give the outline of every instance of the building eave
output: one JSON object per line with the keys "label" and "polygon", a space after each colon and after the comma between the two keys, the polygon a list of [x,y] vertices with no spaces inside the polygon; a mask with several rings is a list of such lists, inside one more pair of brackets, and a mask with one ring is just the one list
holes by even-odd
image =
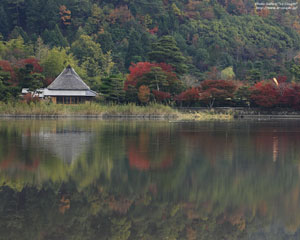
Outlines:
{"label": "building eave", "polygon": [[91,90],[55,90],[47,89],[47,87],[44,91],[44,95],[45,97],[50,96],[50,97],[53,96],[75,96],[92,97],[96,97],[97,95],[97,93]]}

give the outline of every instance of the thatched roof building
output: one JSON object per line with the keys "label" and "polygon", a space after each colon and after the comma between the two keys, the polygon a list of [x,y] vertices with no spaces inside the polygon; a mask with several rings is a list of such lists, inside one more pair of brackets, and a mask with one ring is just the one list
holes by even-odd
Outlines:
{"label": "thatched roof building", "polygon": [[84,82],[71,66],[67,66],[60,75],[44,90],[44,97],[50,97],[54,103],[71,104],[81,103],[96,97],[97,93],[91,90],[88,85]]}

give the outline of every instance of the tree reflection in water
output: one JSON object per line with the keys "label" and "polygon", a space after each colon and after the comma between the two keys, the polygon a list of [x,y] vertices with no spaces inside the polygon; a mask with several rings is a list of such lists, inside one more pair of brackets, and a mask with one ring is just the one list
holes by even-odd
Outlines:
{"label": "tree reflection in water", "polygon": [[166,122],[140,121],[56,120],[31,121],[23,120],[1,120],[0,125],[0,239],[299,239],[300,215],[299,147],[300,139],[300,124],[295,122],[170,123]]}

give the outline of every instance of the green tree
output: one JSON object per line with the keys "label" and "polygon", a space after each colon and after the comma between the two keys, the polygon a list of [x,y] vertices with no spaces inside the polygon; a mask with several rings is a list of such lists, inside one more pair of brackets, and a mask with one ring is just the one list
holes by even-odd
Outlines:
{"label": "green tree", "polygon": [[9,32],[10,28],[8,20],[8,17],[6,12],[3,7],[4,6],[0,6],[0,31],[2,35],[7,36]]}
{"label": "green tree", "polygon": [[102,52],[100,44],[97,43],[93,41],[91,37],[87,35],[81,35],[80,38],[73,43],[70,50],[73,54],[79,61],[80,65],[81,64],[89,58],[91,58],[101,63],[103,53]]}
{"label": "green tree", "polygon": [[185,64],[186,60],[185,58],[180,51],[176,44],[176,43],[175,39],[171,36],[167,35],[158,40],[158,42],[154,43],[152,47],[152,51],[149,54],[150,60],[160,63],[165,62],[163,63],[167,63],[171,65],[175,68],[176,73],[181,74],[179,75],[186,73],[187,71],[187,65]]}
{"label": "green tree", "polygon": [[4,59],[5,60],[13,61],[28,57],[32,55],[33,55],[33,50],[32,45],[29,45],[24,43],[24,39],[20,36],[19,36],[15,39],[11,39],[8,41],[0,41],[0,58]]}
{"label": "green tree", "polygon": [[9,88],[4,85],[1,79],[1,76],[0,78],[0,102],[5,102],[9,101],[12,97],[12,96],[9,90],[10,90]]}
{"label": "green tree", "polygon": [[26,64],[24,68],[22,68],[18,69],[17,76],[17,77],[19,81],[19,86],[23,88],[28,88],[32,91],[34,91],[37,89],[42,87],[43,85],[44,76],[42,74],[38,73],[32,73],[34,68],[33,65],[29,64]]}
{"label": "green tree", "polygon": [[93,77],[97,76],[101,72],[101,68],[103,64],[103,61],[104,57],[101,48],[100,44],[93,41],[91,37],[87,35],[81,35],[80,38],[73,43],[70,50],[73,55],[78,59],[80,66],[82,66],[86,71],[89,77]]}
{"label": "green tree", "polygon": [[135,101],[135,104],[138,100],[138,91],[136,87],[132,85],[128,85],[127,89],[125,93],[125,98],[126,102],[132,102],[134,103]]}
{"label": "green tree", "polygon": [[117,75],[112,75],[108,77],[104,78],[101,79],[101,84],[99,90],[101,94],[103,94],[104,97],[106,101],[118,102],[119,103],[123,101],[124,99],[125,94],[124,87],[124,81],[125,81],[124,77],[120,74],[115,74]]}
{"label": "green tree", "polygon": [[9,72],[5,71],[4,72],[0,66],[0,79],[1,83],[5,86],[7,86],[11,85],[9,81],[11,80],[11,76]]}
{"label": "green tree", "polygon": [[68,46],[68,42],[67,40],[62,34],[58,26],[59,25],[55,25],[55,29],[50,31],[46,29],[43,34],[42,36],[44,41],[51,46],[67,47]]}
{"label": "green tree", "polygon": [[88,33],[96,33],[100,31],[103,26],[103,24],[105,17],[103,10],[96,4],[93,4],[91,12],[91,16],[88,19],[86,24],[85,29]]}
{"label": "green tree", "polygon": [[221,78],[225,80],[229,79],[233,79],[235,78],[235,74],[232,67],[228,67],[224,69],[221,71]]}
{"label": "green tree", "polygon": [[105,55],[104,53],[103,60],[102,69],[102,73],[104,76],[108,76],[111,75],[113,69],[115,64],[113,61],[111,53],[111,51],[108,51]]}
{"label": "green tree", "polygon": [[21,37],[22,37],[22,38],[26,44],[29,40],[29,38],[27,34],[22,28],[23,27],[20,27],[16,26],[10,34],[10,38],[18,39],[16,38]]}
{"label": "green tree", "polygon": [[38,38],[35,44],[34,49],[35,53],[35,57],[39,60],[43,59],[47,54],[47,53],[49,50],[48,46],[44,44],[44,43],[41,37],[38,37]]}
{"label": "green tree", "polygon": [[260,81],[261,79],[261,71],[258,69],[251,69],[250,71],[249,69],[247,76],[247,80],[254,82],[255,81]]}
{"label": "green tree", "polygon": [[151,71],[146,73],[143,75],[138,83],[137,88],[138,88],[142,85],[148,86],[151,90],[156,89],[154,90],[161,91],[169,91],[168,86],[169,88],[169,84],[167,80],[167,76],[165,72],[159,67],[151,67]]}
{"label": "green tree", "polygon": [[8,0],[6,6],[6,10],[9,14],[9,19],[14,26],[19,25],[19,27],[23,20],[22,17],[23,17],[21,13],[24,7],[24,0]]}
{"label": "green tree", "polygon": [[51,78],[53,79],[57,77],[66,66],[71,65],[82,78],[84,78],[87,76],[86,71],[78,66],[78,62],[77,61],[73,56],[72,54],[67,54],[67,53],[66,49],[62,49],[54,48],[50,50],[49,50],[41,60],[41,65],[44,69],[43,73],[47,78]]}
{"label": "green tree", "polygon": [[240,87],[234,92],[234,100],[238,106],[250,106],[250,100],[251,94],[250,87],[248,85],[244,85]]}
{"label": "green tree", "polygon": [[97,35],[97,40],[96,38],[97,44],[98,42],[101,46],[101,50],[102,48],[103,53],[107,53],[109,51],[114,49],[114,42],[113,42],[111,34],[109,32],[105,31],[104,33],[101,33]]}
{"label": "green tree", "polygon": [[129,42],[127,52],[125,58],[125,67],[127,68],[132,64],[130,63],[135,63],[143,61],[143,52],[141,43],[140,38],[140,36],[137,31],[133,30],[132,30],[129,37]]}
{"label": "green tree", "polygon": [[18,91],[16,95],[15,93],[16,91],[16,87],[12,87],[10,82],[9,81],[11,77],[10,78],[10,73],[2,70],[0,66],[0,101],[2,101],[6,102],[19,95],[19,90],[21,89],[17,88]]}
{"label": "green tree", "polygon": [[290,70],[293,75],[293,81],[295,81],[299,82],[300,80],[300,64],[293,64]]}

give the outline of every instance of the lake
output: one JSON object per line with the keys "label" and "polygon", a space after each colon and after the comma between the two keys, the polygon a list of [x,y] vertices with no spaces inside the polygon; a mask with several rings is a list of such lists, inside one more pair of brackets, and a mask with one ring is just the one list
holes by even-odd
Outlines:
{"label": "lake", "polygon": [[0,239],[31,239],[110,239],[114,240],[137,239],[201,239],[205,240],[214,239],[252,239],[300,239],[300,121],[253,121],[207,122],[127,121],[112,120],[108,121],[79,119],[51,120],[0,120]]}

